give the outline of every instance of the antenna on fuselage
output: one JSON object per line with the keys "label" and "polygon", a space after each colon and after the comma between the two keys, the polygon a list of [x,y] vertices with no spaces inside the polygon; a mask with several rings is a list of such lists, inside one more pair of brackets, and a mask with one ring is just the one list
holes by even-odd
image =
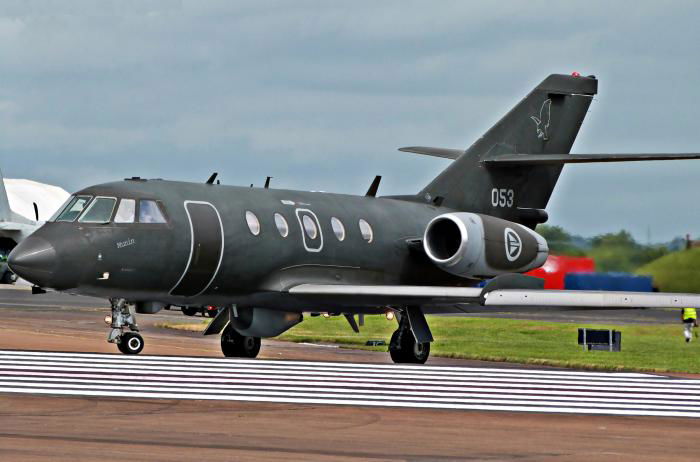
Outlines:
{"label": "antenna on fuselage", "polygon": [[380,175],[376,175],[372,183],[366,193],[366,197],[375,197],[378,191],[378,188],[382,177]]}
{"label": "antenna on fuselage", "polygon": [[266,180],[264,186],[265,189],[268,189],[270,185],[270,180],[274,177],[268,176],[267,175]]}
{"label": "antenna on fuselage", "polygon": [[214,184],[214,182],[218,174],[218,172],[214,172],[208,179],[206,182],[206,184]]}

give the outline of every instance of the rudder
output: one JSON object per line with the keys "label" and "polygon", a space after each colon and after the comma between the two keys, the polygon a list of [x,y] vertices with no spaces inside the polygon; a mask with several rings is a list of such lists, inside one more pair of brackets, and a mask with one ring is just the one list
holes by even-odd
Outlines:
{"label": "rudder", "polygon": [[560,154],[569,153],[597,89],[597,80],[592,76],[587,76],[552,74],[544,80],[446,169],[418,194],[422,199],[460,210],[486,214],[521,223],[533,227],[544,219],[539,211],[545,208],[561,172],[562,165],[516,166],[486,165],[481,161],[505,154]]}

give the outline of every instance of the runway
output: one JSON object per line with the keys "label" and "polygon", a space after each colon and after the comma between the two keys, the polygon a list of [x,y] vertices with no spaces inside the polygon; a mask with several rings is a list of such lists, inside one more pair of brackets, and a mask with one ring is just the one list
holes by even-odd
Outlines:
{"label": "runway", "polygon": [[700,380],[674,378],[636,373],[600,373],[528,369],[510,369],[434,366],[406,366],[328,362],[222,359],[216,358],[168,356],[143,356],[133,357],[120,355],[1,350],[0,355],[0,392],[11,394],[154,399],[241,401],[274,403],[444,409],[459,411],[494,411],[700,418]]}

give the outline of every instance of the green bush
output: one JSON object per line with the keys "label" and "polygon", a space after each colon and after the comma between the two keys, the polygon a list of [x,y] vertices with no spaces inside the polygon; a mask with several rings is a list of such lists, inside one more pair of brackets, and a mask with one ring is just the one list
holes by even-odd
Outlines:
{"label": "green bush", "polygon": [[654,278],[654,283],[661,291],[670,292],[683,292],[700,293],[700,248],[680,251],[669,254],[655,260],[643,266],[636,271],[639,274],[650,275]]}

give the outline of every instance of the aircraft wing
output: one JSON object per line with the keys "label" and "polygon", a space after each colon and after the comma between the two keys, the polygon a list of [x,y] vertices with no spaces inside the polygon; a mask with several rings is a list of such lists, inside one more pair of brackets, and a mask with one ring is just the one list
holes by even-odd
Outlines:
{"label": "aircraft wing", "polygon": [[421,304],[425,303],[432,304],[443,302],[448,303],[478,303],[482,288],[462,287],[420,286],[386,285],[360,285],[302,284],[289,289],[289,293],[293,295],[323,298],[333,297],[335,299],[339,298],[348,301],[356,300],[360,302],[372,301],[377,304],[393,304],[412,303]]}
{"label": "aircraft wing", "polygon": [[488,291],[480,288],[429,286],[375,285],[342,285],[302,284],[289,289],[290,294],[301,296],[324,298],[332,297],[347,302],[356,301],[359,305],[371,301],[377,304],[409,304],[432,305],[455,304],[482,305],[485,312],[491,311],[489,307],[532,307],[569,309],[573,307],[600,309],[629,308],[667,308],[700,307],[700,294],[596,291],[573,290],[513,289],[497,289]]}
{"label": "aircraft wing", "polygon": [[39,226],[15,222],[11,222],[7,221],[6,222],[0,221],[0,231],[33,231]]}

